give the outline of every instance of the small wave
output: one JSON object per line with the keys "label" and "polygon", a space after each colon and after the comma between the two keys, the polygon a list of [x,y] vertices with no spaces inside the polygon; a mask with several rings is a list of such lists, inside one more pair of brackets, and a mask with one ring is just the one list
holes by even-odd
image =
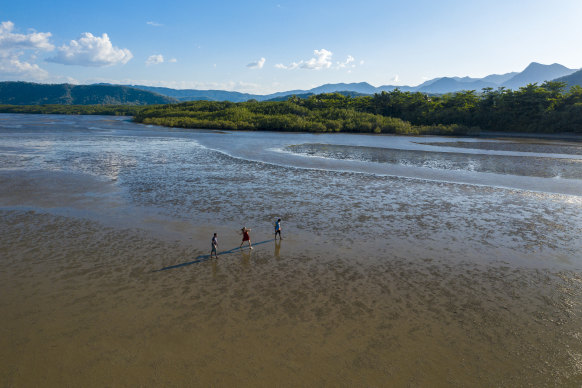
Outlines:
{"label": "small wave", "polygon": [[326,160],[324,159],[333,160],[340,160],[342,159],[335,158],[328,156],[312,154],[304,152],[299,152],[290,150],[288,145],[286,148],[274,147],[276,148],[268,148],[264,150],[268,151],[289,155],[299,156],[308,158],[319,159]]}

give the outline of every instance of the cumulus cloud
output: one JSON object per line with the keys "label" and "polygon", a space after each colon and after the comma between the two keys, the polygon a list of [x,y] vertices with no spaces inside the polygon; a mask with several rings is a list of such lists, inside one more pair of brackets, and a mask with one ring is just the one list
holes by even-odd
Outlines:
{"label": "cumulus cloud", "polygon": [[295,62],[294,62],[289,65],[279,64],[275,64],[275,68],[287,70],[290,70],[298,68],[300,64]]}
{"label": "cumulus cloud", "polygon": [[146,65],[154,65],[159,64],[164,62],[164,59],[162,55],[158,54],[156,55],[151,55],[146,61]]}
{"label": "cumulus cloud", "polygon": [[0,50],[8,50],[29,49],[44,50],[49,51],[54,49],[54,46],[50,43],[49,38],[51,37],[51,33],[46,33],[32,32],[28,34],[23,34],[13,33],[14,23],[8,21],[0,23]]}
{"label": "cumulus cloud", "polygon": [[353,56],[349,55],[348,56],[345,62],[337,62],[337,68],[345,68],[351,64],[351,67],[355,67],[355,65],[353,63],[355,60]]}
{"label": "cumulus cloud", "polygon": [[21,60],[17,54],[10,54],[0,53],[0,75],[7,78],[17,78],[21,77],[38,80],[45,80],[48,76],[48,72],[41,68],[36,64],[34,64]]}
{"label": "cumulus cloud", "polygon": [[333,53],[325,49],[319,50],[314,50],[315,57],[310,59],[307,61],[301,64],[301,68],[305,69],[318,70],[330,68],[332,65],[331,58]]}
{"label": "cumulus cloud", "polygon": [[145,63],[149,66],[150,65],[155,65],[167,62],[168,63],[175,63],[179,61],[175,58],[172,58],[167,60],[160,54],[157,54],[149,56]]}
{"label": "cumulus cloud", "polygon": [[87,32],[82,34],[78,40],[71,40],[69,45],[64,45],[58,48],[56,56],[47,59],[48,61],[67,65],[74,65],[96,67],[109,66],[121,63],[125,64],[133,57],[132,53],[127,49],[121,49],[113,46],[106,32],[100,37],[91,34]]}
{"label": "cumulus cloud", "polygon": [[335,67],[332,60],[333,53],[331,51],[324,49],[320,50],[314,50],[314,57],[307,60],[302,60],[298,62],[293,62],[288,65],[282,64],[275,64],[275,68],[287,70],[293,70],[298,68],[310,70],[337,69],[340,69],[348,67],[355,67],[355,58],[349,54],[345,62],[336,62]]}
{"label": "cumulus cloud", "polygon": [[247,64],[247,68],[248,67],[252,69],[262,69],[266,61],[266,59],[262,57],[257,61]]}
{"label": "cumulus cloud", "polygon": [[[48,72],[41,68],[36,64],[29,62],[36,60],[35,52],[42,51],[49,51],[55,49],[49,40],[51,33],[47,33],[31,32],[27,34],[21,34],[13,32],[14,28],[14,23],[8,21],[0,23],[0,75],[6,79],[16,79],[23,78],[39,80],[45,80],[48,76]],[[22,58],[28,56],[27,58]]]}

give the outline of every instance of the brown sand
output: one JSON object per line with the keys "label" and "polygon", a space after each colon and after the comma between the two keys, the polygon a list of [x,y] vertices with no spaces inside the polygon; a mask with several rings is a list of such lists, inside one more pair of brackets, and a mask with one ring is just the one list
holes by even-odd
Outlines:
{"label": "brown sand", "polygon": [[[582,382],[582,327],[580,306],[582,277],[576,272],[450,261],[428,257],[402,257],[393,252],[363,254],[360,250],[333,249],[334,244],[311,239],[295,230],[278,246],[273,242],[257,246],[254,251],[224,255],[214,260],[162,272],[151,271],[208,253],[211,230],[203,228],[207,243],[162,240],[137,229],[107,227],[94,221],[17,209],[0,211],[0,382],[2,387],[123,386],[567,386],[579,386]],[[225,229],[219,231],[221,250],[238,246],[240,238]],[[251,236],[257,241],[269,236]]]}

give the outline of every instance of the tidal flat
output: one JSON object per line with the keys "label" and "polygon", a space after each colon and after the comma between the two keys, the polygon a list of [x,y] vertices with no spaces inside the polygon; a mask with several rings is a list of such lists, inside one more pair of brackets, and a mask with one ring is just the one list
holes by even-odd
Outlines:
{"label": "tidal flat", "polygon": [[[1,114],[0,123],[0,379],[5,386],[580,386],[582,379],[582,182],[579,173],[582,143],[544,141],[533,146],[524,140],[235,132],[172,129],[132,124],[127,118]],[[250,227],[255,249],[230,252],[220,257],[162,271],[210,253],[210,238],[217,232],[221,252],[239,247],[241,226]],[[273,222],[282,217],[283,241],[273,241]]]}

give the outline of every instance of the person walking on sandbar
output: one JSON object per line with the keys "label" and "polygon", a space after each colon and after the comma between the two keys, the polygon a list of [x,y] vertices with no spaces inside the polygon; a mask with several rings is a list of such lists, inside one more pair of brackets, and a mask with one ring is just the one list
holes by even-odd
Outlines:
{"label": "person walking on sandbar", "polygon": [[242,240],[240,247],[241,248],[245,241],[248,241],[249,247],[250,249],[254,249],[252,247],[249,233],[252,230],[245,227],[244,226],[241,230],[243,235]]}
{"label": "person walking on sandbar", "polygon": [[212,258],[212,254],[214,253],[216,260],[218,257],[217,252],[218,246],[217,233],[214,233],[211,244],[212,245],[211,250],[210,258]]}
{"label": "person walking on sandbar", "polygon": [[279,236],[280,240],[282,240],[281,231],[281,219],[279,218],[275,224],[275,241],[277,237],[277,233]]}

